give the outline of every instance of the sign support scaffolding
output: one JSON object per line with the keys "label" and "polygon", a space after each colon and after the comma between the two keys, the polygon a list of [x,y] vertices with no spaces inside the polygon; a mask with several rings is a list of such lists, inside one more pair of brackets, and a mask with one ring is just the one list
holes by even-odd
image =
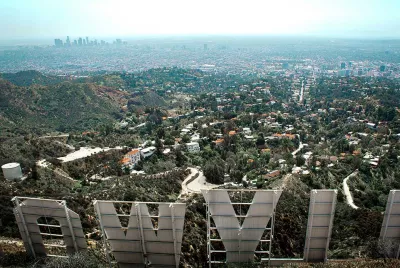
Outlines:
{"label": "sign support scaffolding", "polygon": [[[207,221],[207,245],[208,267],[211,268],[213,264],[225,264],[228,262],[227,258],[224,260],[213,260],[214,254],[223,253],[237,253],[239,261],[243,254],[243,256],[251,254],[259,255],[259,263],[268,263],[269,267],[271,264],[271,257],[272,243],[274,235],[274,225],[275,221],[276,205],[279,199],[281,191],[272,191],[272,202],[265,202],[267,201],[254,198],[252,201],[244,200],[242,196],[246,193],[251,193],[262,192],[262,190],[254,190],[240,189],[238,190],[227,190],[227,192],[239,192],[240,200],[239,202],[232,202],[228,203],[215,201],[210,201],[207,197],[205,202]],[[231,218],[232,221],[239,220],[238,238],[234,239],[238,245],[238,251],[230,251],[226,250],[226,246],[224,249],[217,249],[212,245],[216,242],[235,242],[235,241],[218,238],[212,238],[212,230],[224,232],[234,228],[226,228],[213,226],[212,221],[211,223],[213,217],[218,217]],[[254,240],[246,240],[246,237],[242,237],[243,232],[253,230],[260,230],[260,228],[243,227],[243,224],[246,219],[254,219],[255,217],[268,218],[269,219],[265,226],[262,228],[263,232],[260,239]],[[232,205],[238,207],[237,212],[233,215],[212,215],[210,206],[215,205],[219,205],[221,204]],[[264,215],[260,214],[259,208],[257,206],[253,212],[258,211],[254,216],[249,212],[250,210],[244,210],[245,207],[248,207],[252,205],[272,206],[271,213]],[[251,252],[249,251],[242,250],[242,247],[248,242],[252,243],[256,241],[259,248]],[[207,195],[210,191],[206,191],[202,194]],[[264,250],[266,246],[269,250]],[[245,213],[247,215],[241,215]],[[264,256],[268,254],[268,257]]]}

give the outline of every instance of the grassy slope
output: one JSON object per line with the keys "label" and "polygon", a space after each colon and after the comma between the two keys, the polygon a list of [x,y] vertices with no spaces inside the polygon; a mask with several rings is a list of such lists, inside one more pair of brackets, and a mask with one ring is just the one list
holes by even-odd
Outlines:
{"label": "grassy slope", "polygon": [[40,86],[36,85],[28,87],[19,87],[0,79],[0,120],[9,126],[46,129],[57,129],[61,130],[70,128],[83,130],[99,124],[105,121],[111,121],[113,118],[113,113],[118,113],[119,109],[118,105],[112,100],[106,96],[100,94],[96,87],[89,84],[72,84],[68,82],[50,86]]}

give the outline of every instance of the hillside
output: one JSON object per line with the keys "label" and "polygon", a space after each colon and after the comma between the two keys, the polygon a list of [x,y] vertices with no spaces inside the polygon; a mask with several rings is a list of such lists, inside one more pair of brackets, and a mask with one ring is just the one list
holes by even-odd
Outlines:
{"label": "hillside", "polygon": [[33,70],[30,70],[26,71],[22,71],[15,73],[6,73],[0,74],[0,78],[2,78],[18,86],[29,86],[34,84],[43,85],[50,85],[59,83],[64,80],[60,78],[55,76],[51,76],[45,75],[37,71]]}
{"label": "hillside", "polygon": [[172,91],[195,92],[230,88],[235,86],[240,81],[247,81],[247,78],[225,73],[215,74],[210,75],[209,73],[196,69],[183,69],[175,67],[166,67],[164,68],[155,68],[135,73],[121,72],[117,72],[110,74],[104,74],[88,78],[87,80],[100,85],[112,87],[125,90],[129,92],[140,92],[147,89],[165,92],[168,91]]}
{"label": "hillside", "polygon": [[119,106],[117,102],[106,93],[89,84],[72,84],[68,82],[64,82],[56,85],[46,86],[34,85],[27,87],[20,87],[4,80],[0,80],[0,122],[10,127],[21,128],[34,128],[44,130],[56,130],[63,131],[71,129],[78,130],[83,130],[90,129],[96,126],[113,120],[114,115],[118,114],[119,110]]}
{"label": "hillside", "polygon": [[163,97],[159,96],[158,94],[153,91],[151,91],[147,90],[142,92],[134,94],[131,96],[128,102],[128,106],[130,109],[134,109],[148,107],[154,108],[157,107],[163,107],[167,104],[166,103]]}

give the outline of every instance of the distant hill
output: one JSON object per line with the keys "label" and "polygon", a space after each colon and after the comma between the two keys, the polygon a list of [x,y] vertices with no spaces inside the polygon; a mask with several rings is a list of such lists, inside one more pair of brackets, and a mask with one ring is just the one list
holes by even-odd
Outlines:
{"label": "distant hill", "polygon": [[143,107],[149,107],[153,108],[158,107],[163,107],[167,104],[166,103],[163,97],[160,96],[156,93],[153,91],[147,90],[142,92],[134,94],[129,98],[128,105],[129,107],[133,106],[142,108]]}
{"label": "distant hill", "polygon": [[59,77],[55,76],[48,76],[34,70],[29,70],[27,71],[22,71],[15,73],[6,73],[0,74],[0,78],[2,78],[18,86],[29,86],[34,84],[43,85],[50,85],[59,83],[63,81],[63,79]]}
{"label": "distant hill", "polygon": [[83,130],[90,129],[98,125],[110,122],[119,114],[120,109],[120,105],[111,95],[112,89],[105,90],[93,84],[79,83],[73,84],[69,82],[46,86],[38,85],[33,85],[26,87],[17,86],[7,81],[0,79],[0,124],[10,127],[26,129],[57,130],[61,131],[72,130]]}

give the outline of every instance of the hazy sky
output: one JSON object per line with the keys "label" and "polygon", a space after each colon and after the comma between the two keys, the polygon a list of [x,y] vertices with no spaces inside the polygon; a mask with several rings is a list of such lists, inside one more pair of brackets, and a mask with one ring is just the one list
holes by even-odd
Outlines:
{"label": "hazy sky", "polygon": [[337,37],[363,37],[378,38],[383,37],[400,38],[400,0],[243,0],[102,0],[0,0],[0,39],[57,38],[65,39],[68,34],[72,38],[79,36],[103,37],[110,36],[167,35],[195,35],[244,34],[255,35],[259,34],[282,35],[307,35]]}

